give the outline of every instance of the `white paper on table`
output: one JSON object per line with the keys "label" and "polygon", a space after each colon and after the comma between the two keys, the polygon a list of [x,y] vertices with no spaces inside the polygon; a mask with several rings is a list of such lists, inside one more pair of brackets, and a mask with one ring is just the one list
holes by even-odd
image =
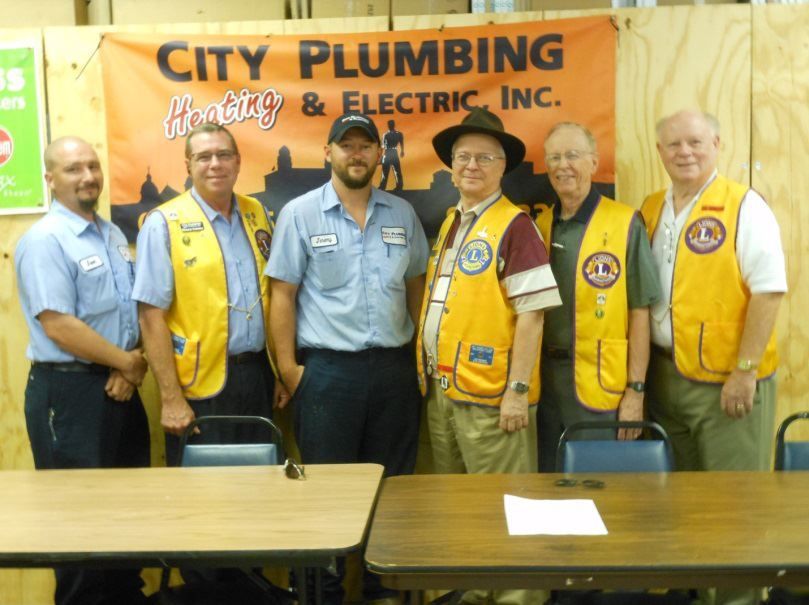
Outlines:
{"label": "white paper on table", "polygon": [[509,535],[606,535],[608,532],[593,500],[589,499],[545,500],[530,499],[504,494],[504,505]]}

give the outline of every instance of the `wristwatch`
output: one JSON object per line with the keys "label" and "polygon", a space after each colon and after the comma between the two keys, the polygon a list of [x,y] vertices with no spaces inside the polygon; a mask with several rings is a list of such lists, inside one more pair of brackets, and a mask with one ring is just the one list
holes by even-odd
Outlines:
{"label": "wristwatch", "polygon": [[640,381],[635,381],[627,383],[627,388],[632,390],[638,393],[642,393],[645,392],[645,383]]}
{"label": "wristwatch", "polygon": [[753,361],[749,359],[739,359],[737,362],[736,368],[742,371],[752,371],[758,369],[758,364],[753,363]]}
{"label": "wristwatch", "polygon": [[519,394],[526,394],[529,390],[529,384],[525,382],[519,381],[512,381],[508,383],[508,387],[512,390]]}

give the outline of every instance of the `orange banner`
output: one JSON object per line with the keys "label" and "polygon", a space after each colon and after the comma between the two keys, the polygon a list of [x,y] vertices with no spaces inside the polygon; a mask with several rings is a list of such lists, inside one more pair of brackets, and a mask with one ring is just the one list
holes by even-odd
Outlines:
{"label": "orange banner", "polygon": [[337,35],[253,36],[106,34],[101,47],[106,101],[113,219],[134,239],[139,216],[187,188],[183,138],[190,128],[206,120],[228,125],[239,145],[243,163],[236,190],[258,198],[275,214],[289,200],[325,182],[331,174],[324,162],[324,147],[331,122],[345,111],[364,112],[375,120],[388,150],[374,180],[413,203],[429,235],[435,233],[447,207],[459,199],[448,170],[435,155],[430,141],[435,133],[459,122],[472,106],[486,106],[501,117],[507,130],[521,137],[528,146],[524,164],[504,178],[504,191],[514,202],[532,207],[553,197],[545,172],[542,143],[547,130],[559,121],[577,121],[591,128],[599,144],[600,164],[595,180],[606,195],[614,190],[614,119],[616,31],[608,16],[477,27]]}

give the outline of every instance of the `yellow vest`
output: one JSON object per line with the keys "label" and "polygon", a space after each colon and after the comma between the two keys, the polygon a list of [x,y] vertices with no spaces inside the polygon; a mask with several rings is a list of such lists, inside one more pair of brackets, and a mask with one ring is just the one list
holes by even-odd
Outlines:
{"label": "yellow vest", "polygon": [[[224,259],[214,230],[205,213],[188,191],[155,209],[165,217],[168,229],[176,295],[167,313],[167,322],[173,342],[177,375],[185,397],[189,399],[202,399],[216,396],[224,387],[227,375],[227,350],[229,330],[228,295]],[[261,290],[261,308],[270,352],[269,331],[269,291],[263,272],[269,252],[271,229],[264,209],[259,201],[249,197],[235,195],[243,225],[255,257],[256,276]]]}
{"label": "yellow vest", "polygon": [[[433,363],[437,376],[446,385],[445,394],[455,402],[498,407],[506,390],[517,316],[509,303],[507,293],[500,283],[497,270],[500,244],[507,228],[522,211],[502,195],[475,220],[458,249],[458,257],[452,268],[449,289],[438,328],[437,360]],[[447,236],[454,219],[454,208],[443,223],[428,263],[425,292],[417,341],[419,381],[423,396],[427,393],[426,373],[427,361],[422,341],[425,318],[447,244]],[[539,399],[539,349],[537,357],[531,376],[528,401],[533,404]]]}
{"label": "yellow vest", "polygon": [[[735,246],[740,208],[748,188],[718,175],[704,191],[694,206],[681,233],[677,246],[672,287],[671,306],[674,364],[684,377],[694,381],[722,384],[735,367],[746,316],[750,293],[743,281],[737,260]],[[641,209],[651,241],[661,214],[666,193],[665,189],[651,195],[645,200]],[[775,373],[778,361],[774,331],[768,342],[757,373],[759,380]]]}
{"label": "yellow vest", "polygon": [[[575,393],[578,402],[584,407],[600,411],[617,409],[627,384],[628,321],[627,272],[627,249],[631,223],[635,213],[632,208],[602,196],[599,200],[589,221],[577,255],[573,323],[573,358]],[[553,212],[549,210],[540,214],[535,220],[550,251]]]}

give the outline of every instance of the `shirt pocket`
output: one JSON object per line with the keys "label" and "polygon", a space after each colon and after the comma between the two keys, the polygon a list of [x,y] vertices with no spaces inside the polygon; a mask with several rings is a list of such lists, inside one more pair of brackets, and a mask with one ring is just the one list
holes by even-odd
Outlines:
{"label": "shirt pocket", "polygon": [[511,349],[507,347],[500,347],[477,344],[461,341],[457,346],[453,380],[456,389],[461,393],[481,398],[499,399],[504,394],[510,368],[511,356]]}
{"label": "shirt pocket", "polygon": [[396,289],[404,289],[404,282],[405,276],[410,260],[409,248],[404,246],[390,246],[390,250],[383,262],[381,268],[383,273],[379,276],[383,287],[390,287]]}
{"label": "shirt pocket", "polygon": [[347,282],[347,256],[344,250],[339,249],[325,252],[315,253],[311,260],[312,273],[315,282],[319,289],[324,290],[329,290],[337,288],[343,285]]}
{"label": "shirt pocket", "polygon": [[118,296],[113,275],[109,267],[105,265],[88,272],[79,269],[76,281],[78,295],[77,306],[77,313],[79,317],[89,317],[102,315],[115,310],[118,304]]}

